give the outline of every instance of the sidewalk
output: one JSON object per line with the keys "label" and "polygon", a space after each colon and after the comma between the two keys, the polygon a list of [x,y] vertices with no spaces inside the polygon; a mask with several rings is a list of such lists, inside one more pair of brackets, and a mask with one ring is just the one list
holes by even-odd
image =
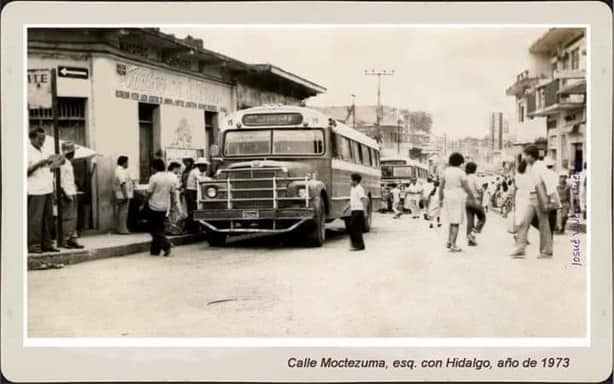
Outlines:
{"label": "sidewalk", "polygon": [[[148,251],[151,240],[149,233],[136,233],[125,235],[113,234],[109,233],[107,234],[99,234],[80,238],[79,241],[85,248],[81,249],[68,249],[60,248],[61,252],[52,253],[48,252],[39,254],[28,254],[28,269],[38,269],[47,267],[56,268],[66,265],[104,258],[115,257],[136,253]],[[172,244],[176,246],[198,242],[205,239],[205,233],[195,233],[168,237]]]}

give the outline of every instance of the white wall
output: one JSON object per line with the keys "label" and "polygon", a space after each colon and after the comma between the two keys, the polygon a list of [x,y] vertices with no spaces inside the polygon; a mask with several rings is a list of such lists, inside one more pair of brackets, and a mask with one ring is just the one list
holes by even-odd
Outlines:
{"label": "white wall", "polygon": [[112,80],[115,76],[115,62],[111,59],[104,57],[94,57],[92,63],[93,83],[91,105],[91,117],[90,121],[91,145],[99,154],[97,158],[97,188],[95,196],[98,203],[98,224],[100,231],[113,228],[113,206],[112,179],[117,159],[121,154],[129,157],[129,172],[137,179],[139,172],[139,141],[138,118],[138,103],[115,97],[115,85]]}

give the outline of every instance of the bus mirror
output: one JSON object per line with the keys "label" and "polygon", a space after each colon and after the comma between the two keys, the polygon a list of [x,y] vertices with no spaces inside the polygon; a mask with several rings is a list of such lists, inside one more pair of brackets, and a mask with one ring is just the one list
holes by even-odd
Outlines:
{"label": "bus mirror", "polygon": [[215,157],[219,157],[220,153],[219,146],[216,144],[212,144],[210,147],[210,155],[212,158]]}

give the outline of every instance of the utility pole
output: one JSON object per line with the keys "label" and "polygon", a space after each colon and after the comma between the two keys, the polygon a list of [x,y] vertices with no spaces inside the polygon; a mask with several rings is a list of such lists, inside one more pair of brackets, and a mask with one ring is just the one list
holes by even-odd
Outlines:
{"label": "utility pole", "polygon": [[377,97],[376,126],[379,128],[381,121],[381,76],[394,76],[394,70],[376,70],[372,69],[370,70],[365,70],[364,73],[366,75],[372,75],[377,76],[378,82]]}
{"label": "utility pole", "polygon": [[[56,221],[56,231],[57,247],[62,247],[64,239],[63,228],[63,198],[61,184],[61,175],[59,167],[55,169],[55,188],[57,212]],[[57,84],[57,74],[55,68],[51,70],[52,112],[54,143],[54,147],[56,155],[61,154],[60,145],[58,119],[58,107]]]}
{"label": "utility pole", "polygon": [[356,128],[356,119],[355,121],[356,112],[355,107],[356,109],[355,102],[356,95],[352,94],[352,117],[353,125],[352,125],[355,130]]}

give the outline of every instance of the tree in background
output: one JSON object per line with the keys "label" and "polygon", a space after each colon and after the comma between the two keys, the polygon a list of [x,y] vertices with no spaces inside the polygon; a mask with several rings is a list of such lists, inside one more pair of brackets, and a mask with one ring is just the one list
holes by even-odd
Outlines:
{"label": "tree in background", "polygon": [[432,125],[432,119],[431,114],[421,111],[416,111],[414,112],[410,112],[409,115],[410,126],[412,130],[417,131],[421,131],[426,133],[430,133]]}

